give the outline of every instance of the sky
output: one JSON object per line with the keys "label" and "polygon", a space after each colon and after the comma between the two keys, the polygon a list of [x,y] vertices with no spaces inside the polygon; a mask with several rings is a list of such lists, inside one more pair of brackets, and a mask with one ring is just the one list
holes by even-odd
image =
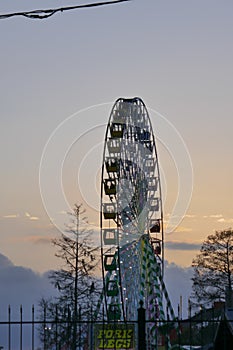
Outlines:
{"label": "sky", "polygon": [[[111,108],[115,100],[120,97],[141,97],[149,110],[157,143],[161,171],[163,175],[164,209],[165,224],[169,223],[178,197],[183,212],[178,217],[179,225],[171,232],[165,234],[166,245],[165,256],[169,267],[175,267],[185,276],[204,239],[216,230],[232,227],[233,219],[232,204],[233,190],[232,135],[233,47],[232,43],[233,31],[232,15],[233,5],[232,1],[198,0],[157,1],[151,0],[133,0],[127,3],[97,8],[73,11],[55,15],[46,20],[32,20],[24,18],[15,18],[0,20],[0,92],[1,148],[0,253],[14,265],[28,270],[37,275],[60,266],[50,240],[59,235],[61,225],[69,220],[65,211],[76,203],[84,202],[91,225],[98,236],[99,215],[98,210],[100,173],[104,134]],[[9,1],[0,3],[0,13],[64,6],[66,1]],[[66,200],[64,207],[57,198],[61,191]],[[53,225],[55,213],[59,219],[57,227]],[[191,290],[189,281],[186,290]],[[69,6],[78,2],[70,1]],[[60,188],[56,194],[56,184]],[[176,148],[181,143],[181,149]]]}

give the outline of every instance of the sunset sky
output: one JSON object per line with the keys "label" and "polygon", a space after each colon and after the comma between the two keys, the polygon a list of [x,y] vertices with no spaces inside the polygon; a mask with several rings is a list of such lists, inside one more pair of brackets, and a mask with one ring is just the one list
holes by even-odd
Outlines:
{"label": "sunset sky", "polygon": [[[191,200],[183,219],[174,231],[166,234],[166,246],[165,257],[168,262],[184,267],[189,267],[203,240],[215,230],[233,227],[232,197],[233,193],[232,131],[233,51],[233,2],[229,0],[178,0],[174,1],[156,0],[134,0],[127,3],[57,14],[46,20],[32,20],[24,18],[13,18],[0,20],[0,54],[1,182],[0,223],[0,252],[18,266],[28,267],[37,272],[44,272],[59,265],[50,242],[51,238],[59,235],[59,229],[55,227],[47,213],[56,212],[61,223],[69,222],[65,211],[76,202],[84,202],[91,225],[98,236],[99,182],[104,134],[111,108],[115,100],[120,97],[141,97],[148,108],[157,140],[160,164],[163,179],[165,224],[169,221],[177,196],[183,191],[180,201],[181,207],[188,190],[192,190]],[[64,6],[67,1],[9,1],[0,3],[0,13]],[[60,175],[62,179],[62,189],[66,197],[67,205],[62,207],[53,192]],[[182,149],[176,153],[177,140],[183,144]],[[40,171],[42,188],[42,200],[39,183]],[[180,177],[182,181],[179,189],[178,182]],[[78,1],[69,1],[70,6]],[[182,164],[182,151],[185,159]]]}

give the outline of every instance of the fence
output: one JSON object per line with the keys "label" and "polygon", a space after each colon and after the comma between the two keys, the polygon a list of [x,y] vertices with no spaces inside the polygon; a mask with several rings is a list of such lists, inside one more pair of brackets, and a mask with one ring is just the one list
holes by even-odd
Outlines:
{"label": "fence", "polygon": [[[123,349],[134,350],[197,349],[210,350],[208,349],[224,350],[233,349],[233,336],[230,330],[233,324],[233,320],[227,320],[222,317],[222,310],[217,312],[214,310],[210,312],[204,310],[186,320],[166,320],[144,321],[143,308],[139,308],[138,321],[125,323],[121,322],[114,322],[108,323],[104,320],[95,321],[91,320],[82,320],[82,316],[80,312],[77,321],[72,320],[72,314],[63,318],[57,315],[52,319],[47,317],[46,310],[41,314],[35,315],[35,310],[33,306],[29,315],[24,315],[22,306],[18,309],[18,315],[13,317],[11,307],[9,307],[5,321],[1,317],[0,326],[0,350],[70,350]],[[156,337],[151,338],[150,333],[152,328],[156,329]]]}

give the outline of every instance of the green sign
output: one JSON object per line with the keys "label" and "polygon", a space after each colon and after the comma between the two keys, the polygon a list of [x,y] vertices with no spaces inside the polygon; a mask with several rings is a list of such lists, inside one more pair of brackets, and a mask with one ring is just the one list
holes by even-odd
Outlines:
{"label": "green sign", "polygon": [[95,340],[95,350],[131,350],[135,350],[135,329],[134,324],[120,324],[96,324],[94,328]]}

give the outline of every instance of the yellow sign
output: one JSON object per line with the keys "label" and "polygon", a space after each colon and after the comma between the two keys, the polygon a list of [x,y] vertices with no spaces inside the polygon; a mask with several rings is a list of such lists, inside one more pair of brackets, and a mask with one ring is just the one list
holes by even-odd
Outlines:
{"label": "yellow sign", "polygon": [[135,350],[135,333],[134,324],[120,324],[95,324],[95,350]]}

